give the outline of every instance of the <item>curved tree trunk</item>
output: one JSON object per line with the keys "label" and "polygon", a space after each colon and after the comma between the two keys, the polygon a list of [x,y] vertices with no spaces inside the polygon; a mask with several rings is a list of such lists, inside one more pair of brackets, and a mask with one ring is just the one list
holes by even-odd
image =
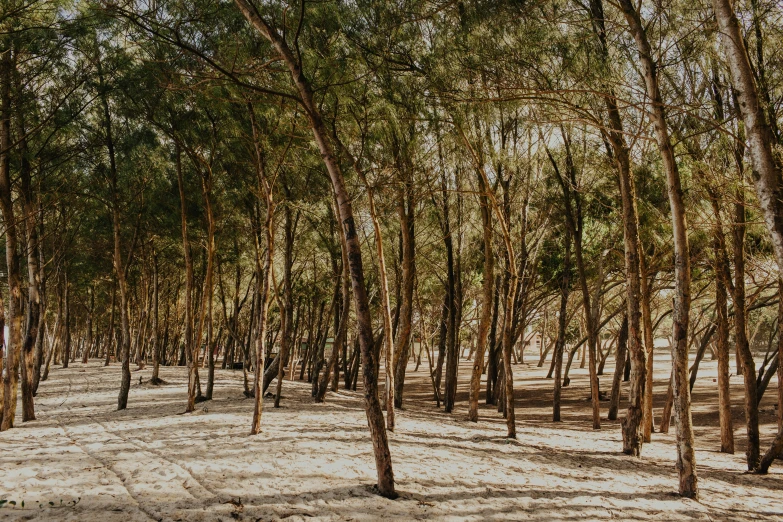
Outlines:
{"label": "curved tree trunk", "polygon": [[313,135],[331,179],[334,194],[337,200],[342,231],[346,241],[358,328],[358,336],[362,359],[365,407],[371,434],[378,476],[378,491],[384,497],[396,497],[391,459],[382,410],[377,396],[376,363],[373,352],[374,346],[369,301],[366,290],[362,262],[361,247],[356,228],[351,201],[339,163],[334,153],[317,104],[314,99],[313,90],[303,72],[297,59],[282,36],[260,16],[258,12],[248,0],[234,0],[244,16],[264,38],[270,42],[288,69],[309,118]]}
{"label": "curved tree trunk", "polygon": [[679,491],[682,496],[698,499],[698,491],[688,379],[688,334],[690,303],[690,254],[687,232],[686,215],[679,172],[669,134],[664,106],[659,87],[656,66],[646,32],[639,14],[631,0],[620,0],[619,4],[638,49],[647,94],[651,102],[651,116],[654,126],[656,139],[665,168],[673,231],[675,262],[675,301],[673,311],[673,334],[672,347],[674,404],[677,417],[677,469],[679,473]]}
{"label": "curved tree trunk", "polygon": [[[762,209],[765,222],[771,237],[775,257],[779,270],[783,271],[783,188],[780,162],[773,154],[774,134],[765,113],[740,27],[730,0],[713,0],[713,6],[720,30],[721,38],[738,100],[739,109],[744,122],[748,149],[751,158],[757,198]],[[748,368],[752,363],[752,356],[746,344],[748,340],[741,330],[744,325],[744,288],[738,288],[737,281],[742,280],[744,287],[744,269],[741,273],[736,265],[739,256],[745,252],[735,252],[735,322],[737,330],[737,345],[743,367],[743,374],[750,373],[751,377],[745,376],[746,392],[745,402],[748,437],[747,462],[750,471],[759,465],[758,409],[756,403],[755,366]],[[739,246],[736,242],[741,239],[740,234],[744,235],[744,206],[740,200],[736,207],[736,217],[743,225],[735,227],[735,249]],[[783,407],[783,397],[782,393],[779,408]],[[783,335],[779,347],[783,351]]]}

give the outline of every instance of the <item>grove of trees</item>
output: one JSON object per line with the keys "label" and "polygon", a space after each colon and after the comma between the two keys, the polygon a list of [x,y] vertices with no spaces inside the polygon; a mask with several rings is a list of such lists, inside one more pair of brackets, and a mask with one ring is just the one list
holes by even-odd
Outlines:
{"label": "grove of trees", "polygon": [[[690,398],[700,362],[710,353],[716,360],[721,452],[745,451],[748,471],[764,473],[783,452],[783,283],[783,54],[783,9],[774,0],[649,1],[613,0],[354,0],[6,0],[0,8],[0,202],[2,237],[0,431],[36,418],[35,396],[53,368],[98,359],[121,364],[117,408],[133,408],[132,370],[151,365],[156,385],[160,366],[181,366],[189,379],[183,410],[212,399],[216,368],[242,370],[245,395],[253,398],[252,434],[261,432],[267,388],[279,408],[286,379],[311,381],[313,400],[323,402],[338,388],[362,389],[381,496],[395,497],[393,463],[386,432],[395,429],[395,411],[406,406],[406,372],[423,367],[432,385],[432,400],[449,413],[478,421],[480,401],[495,405],[513,439],[526,398],[515,382],[515,365],[533,357],[550,366],[553,421],[561,421],[561,395],[580,351],[588,368],[592,429],[601,429],[603,419],[622,419],[622,451],[631,457],[644,455],[644,444],[674,421],[680,495],[699,498]],[[664,412],[652,410],[653,344],[663,337],[672,345],[671,381]],[[729,383],[731,373],[743,374],[745,448],[734,446]],[[765,393],[777,395],[778,435],[771,441],[759,436],[759,404]],[[620,382],[629,368],[628,405],[621,405]],[[458,400],[458,382],[468,383],[468,402]],[[472,372],[458,372],[459,360],[471,360]],[[617,365],[603,369],[611,351]],[[608,412],[599,399],[609,393]]]}

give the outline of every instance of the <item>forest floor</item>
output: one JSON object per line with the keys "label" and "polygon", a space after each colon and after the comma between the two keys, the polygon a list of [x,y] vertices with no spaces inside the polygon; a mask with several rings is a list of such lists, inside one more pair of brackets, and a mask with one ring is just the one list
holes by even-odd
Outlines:
{"label": "forest floor", "polygon": [[[248,436],[253,402],[242,395],[242,371],[217,371],[214,401],[199,404],[196,413],[185,414],[186,368],[162,368],[163,387],[149,386],[150,369],[134,372],[128,410],[115,412],[120,370],[117,364],[105,369],[100,361],[53,369],[37,398],[38,419],[0,435],[0,498],[9,501],[0,510],[1,520],[146,521],[288,520],[465,519],[570,520],[582,519],[663,520],[783,520],[783,464],[776,463],[767,477],[745,474],[741,377],[732,376],[732,394],[737,454],[719,454],[715,362],[704,360],[694,392],[694,417],[701,502],[678,498],[673,425],[669,434],[654,434],[639,460],[622,455],[619,421],[603,421],[601,431],[591,430],[586,371],[574,363],[571,385],[563,391],[563,423],[551,423],[551,382],[530,356],[527,363],[516,366],[518,440],[505,439],[505,422],[492,406],[482,405],[479,424],[466,422],[468,361],[461,364],[457,412],[449,415],[435,407],[425,366],[406,376],[406,409],[397,413],[397,430],[389,436],[399,499],[388,500],[372,494],[375,472],[361,392],[343,391],[328,395],[326,404],[313,404],[307,382],[284,382],[281,409],[266,399],[261,435]],[[762,403],[762,446],[765,451],[775,431],[774,379]],[[666,391],[669,363],[665,349],[656,354],[656,425]],[[601,387],[608,390],[614,364],[610,359]]]}

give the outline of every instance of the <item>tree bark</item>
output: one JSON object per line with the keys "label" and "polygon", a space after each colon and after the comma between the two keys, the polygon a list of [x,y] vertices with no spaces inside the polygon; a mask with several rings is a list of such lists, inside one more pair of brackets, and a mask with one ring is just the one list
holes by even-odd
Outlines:
{"label": "tree bark", "polygon": [[324,372],[320,379],[314,379],[314,383],[318,382],[318,390],[315,398],[316,402],[323,402],[332,372],[337,370],[336,364],[340,348],[344,345],[347,339],[347,331],[350,309],[350,285],[347,258],[347,249],[341,237],[341,246],[342,268],[341,272],[336,274],[339,278],[336,290],[341,288],[341,309],[338,317],[337,312],[337,307],[334,308],[335,324],[335,336],[332,345],[332,350]]}
{"label": "tree bark", "polygon": [[[608,140],[611,145],[618,174],[622,207],[625,255],[627,316],[629,321],[629,347],[631,355],[633,372],[629,396],[629,406],[623,425],[623,436],[624,452],[637,456],[641,455],[642,443],[650,440],[652,409],[651,395],[652,391],[651,368],[651,343],[647,343],[647,352],[643,347],[641,341],[640,307],[644,309],[643,294],[643,283],[640,277],[646,277],[641,271],[641,249],[638,231],[638,217],[634,179],[631,170],[630,155],[614,90],[608,85],[604,101],[609,122]],[[604,12],[602,0],[591,0],[590,5],[594,31],[599,42],[601,60],[604,67],[610,68],[609,51],[606,36]],[[641,428],[636,422],[641,418]]]}
{"label": "tree bark", "polygon": [[283,296],[281,309],[282,323],[282,333],[280,361],[274,405],[278,409],[280,402],[285,365],[292,354],[292,346],[294,342],[294,313],[292,268],[293,270],[293,252],[294,242],[298,220],[298,214],[294,218],[290,205],[285,207],[284,212],[285,217],[284,230],[285,237],[284,252]]}
{"label": "tree bark", "polygon": [[[443,399],[445,413],[451,413],[454,407],[456,396],[458,361],[459,356],[456,332],[457,326],[456,316],[457,316],[455,263],[453,242],[450,218],[449,194],[444,173],[441,180],[441,186],[443,210],[441,227],[443,234],[443,239],[446,251],[446,267],[447,271],[446,284],[446,298],[448,313],[447,320],[445,358],[445,381]],[[407,365],[407,358],[402,362]]]}
{"label": "tree bark", "polygon": [[201,301],[201,308],[198,328],[194,350],[198,351],[206,329],[205,357],[208,368],[208,374],[204,400],[212,400],[214,384],[214,354],[212,349],[213,325],[214,266],[215,262],[215,220],[212,205],[212,191],[213,175],[211,166],[207,166],[201,178],[202,188],[202,194],[207,222],[206,272],[204,282],[204,289]]}
{"label": "tree bark", "polygon": [[644,337],[644,344],[647,355],[646,385],[644,405],[643,430],[644,442],[650,442],[652,433],[654,429],[653,394],[653,387],[654,327],[652,321],[651,307],[652,295],[652,288],[655,277],[654,273],[648,275],[646,255],[640,243],[639,248],[639,261],[641,281],[641,303]]}

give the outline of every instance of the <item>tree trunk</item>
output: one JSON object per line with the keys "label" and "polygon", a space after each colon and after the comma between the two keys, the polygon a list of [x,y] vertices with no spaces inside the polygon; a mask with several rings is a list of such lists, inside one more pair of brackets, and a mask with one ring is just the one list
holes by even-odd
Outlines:
{"label": "tree trunk", "polygon": [[394,341],[393,364],[395,374],[394,382],[389,385],[395,386],[394,397],[394,406],[402,409],[405,376],[411,342],[414,282],[416,270],[415,263],[415,207],[413,197],[413,185],[410,172],[406,172],[404,183],[404,189],[399,193],[398,212],[400,220],[402,246],[401,251],[401,261],[402,275],[400,296],[401,300],[399,320]]}
{"label": "tree trunk", "polygon": [[33,391],[36,395],[37,393],[41,378],[41,369],[44,362],[45,356],[44,350],[45,346],[45,317],[46,301],[45,268],[46,264],[44,255],[43,238],[45,237],[44,230],[42,204],[39,197],[38,206],[39,219],[38,244],[37,250],[39,275],[38,277],[40,309],[39,314],[38,334],[36,339],[35,352],[35,369],[33,385]]}
{"label": "tree trunk", "polygon": [[500,287],[500,275],[495,275],[492,311],[492,320],[489,334],[486,392],[486,396],[485,400],[486,404],[495,404],[495,397],[499,371],[498,364],[497,329],[499,309]]}
{"label": "tree trunk", "polygon": [[480,194],[479,198],[483,232],[484,262],[483,272],[482,295],[483,299],[479,323],[475,357],[471,374],[468,420],[474,422],[478,422],[478,405],[481,380],[484,364],[484,355],[486,350],[492,318],[493,289],[494,277],[494,255],[492,241],[493,236],[492,232],[491,211],[486,193],[489,188],[484,184],[483,177],[479,176],[478,182]]}
{"label": "tree trunk", "polygon": [[677,469],[679,473],[679,494],[694,499],[698,499],[698,487],[695,463],[694,439],[690,406],[690,393],[688,385],[688,330],[690,306],[690,255],[687,232],[686,215],[679,172],[669,134],[664,106],[659,87],[656,66],[646,32],[639,14],[631,0],[620,0],[620,6],[638,48],[647,94],[651,102],[651,117],[654,125],[656,138],[665,168],[673,231],[675,262],[675,301],[673,309],[673,333],[672,348],[674,401],[677,418]]}
{"label": "tree trunk", "polygon": [[[120,221],[120,208],[117,168],[112,130],[111,114],[107,97],[103,74],[100,46],[96,50],[97,56],[97,69],[99,81],[99,95],[103,113],[103,123],[105,131],[105,144],[109,158],[111,200],[110,204],[112,217],[113,243],[113,264],[120,295],[120,313],[122,337],[118,353],[122,363],[122,374],[120,390],[118,396],[118,410],[126,409],[131,380],[130,363],[130,333],[127,280],[126,276],[127,266],[123,266],[121,244]],[[70,333],[70,328],[66,323],[66,344],[68,344]],[[66,303],[66,311],[68,307]]]}
{"label": "tree trunk", "polygon": [[553,356],[554,378],[553,407],[553,422],[561,422],[561,400],[563,360],[563,356],[565,348],[567,321],[567,307],[570,290],[571,264],[571,241],[572,239],[570,227],[566,227],[564,239],[564,247],[565,251],[560,284],[560,306],[558,314],[558,331]]}
{"label": "tree trunk", "polygon": [[[756,193],[772,243],[779,270],[783,270],[783,215],[781,167],[773,152],[774,137],[770,123],[766,118],[739,24],[730,0],[713,0],[713,6],[718,23],[742,118],[744,122],[748,148],[752,162]],[[737,348],[742,362],[746,391],[745,403],[748,438],[747,458],[748,470],[758,468],[760,458],[758,424],[758,410],[756,402],[755,368],[747,342],[747,336],[740,329],[745,328],[744,277],[744,258],[740,267],[736,264],[739,256],[744,256],[744,250],[735,253],[735,320],[737,335]],[[738,224],[735,228],[735,251],[741,238],[744,242],[745,214],[743,201],[736,204]],[[738,288],[740,279],[744,288]]]}
{"label": "tree trunk", "polygon": [[248,0],[234,0],[245,17],[272,45],[289,70],[301,98],[301,103],[307,112],[315,140],[330,176],[335,196],[337,200],[341,222],[341,231],[345,237],[355,304],[359,342],[361,349],[363,371],[365,407],[371,434],[378,475],[378,492],[386,497],[396,497],[391,459],[382,411],[377,395],[377,384],[375,368],[373,335],[371,318],[363,271],[360,241],[356,229],[352,206],[343,175],[331,144],[310,84],[303,72],[300,64],[283,37],[260,16],[258,12]]}
{"label": "tree trunk", "polygon": [[721,438],[721,452],[734,454],[734,447],[733,425],[731,413],[729,369],[729,329],[727,299],[727,275],[729,271],[728,260],[725,256],[725,251],[721,246],[722,229],[715,232],[715,244],[714,248],[715,256],[716,291],[715,298],[717,334],[716,347],[718,362],[718,403]]}
{"label": "tree trunk", "polygon": [[5,340],[5,357],[3,379],[3,415],[0,421],[0,432],[14,427],[17,398],[19,353],[21,349],[21,312],[21,282],[17,235],[18,229],[14,211],[10,167],[11,127],[11,102],[10,87],[13,64],[10,48],[0,56],[0,132],[0,204],[5,228],[6,244],[5,244],[10,305],[5,320],[9,327],[9,338]]}
{"label": "tree trunk", "polygon": [[[633,373],[629,396],[629,406],[623,425],[623,438],[624,452],[637,456],[641,455],[642,443],[650,440],[652,409],[652,394],[651,371],[647,358],[651,356],[651,344],[647,344],[646,353],[641,343],[640,307],[643,308],[643,284],[640,277],[646,277],[640,270],[642,252],[639,241],[635,186],[631,170],[630,155],[621,118],[613,88],[607,85],[607,95],[603,97],[609,122],[608,140],[611,145],[618,174],[622,207],[625,255],[627,312],[629,323],[629,347],[633,364]],[[606,38],[604,12],[602,0],[591,0],[590,7],[594,31],[599,41],[601,61],[605,67],[610,67],[609,51]],[[637,424],[641,418],[641,427]]]}
{"label": "tree trunk", "polygon": [[[260,138],[252,105],[248,104],[248,108],[252,129],[255,154],[255,161],[258,190],[259,194],[263,195],[265,202],[265,213],[264,230],[266,245],[263,266],[259,266],[261,261],[257,258],[258,284],[258,312],[257,321],[254,378],[254,408],[251,429],[251,435],[259,434],[260,430],[260,424],[263,407],[263,396],[265,391],[264,380],[265,375],[264,367],[269,308],[272,278],[272,265],[274,257],[274,216],[275,204],[273,198],[273,191],[266,173],[264,156],[261,147]],[[259,254],[261,245],[257,244],[256,249]],[[282,365],[278,354],[278,365]]]}
{"label": "tree trunk", "polygon": [[600,402],[596,362],[597,338],[596,318],[592,306],[582,249],[583,229],[583,222],[581,198],[578,191],[576,177],[576,170],[570,150],[570,137],[561,129],[562,136],[566,151],[566,172],[567,178],[562,175],[554,158],[547,148],[547,153],[563,192],[566,217],[566,223],[573,236],[578,277],[583,297],[583,307],[588,338],[589,368],[593,429],[600,429]]}
{"label": "tree trunk", "polygon": [[332,351],[324,373],[321,377],[319,383],[317,378],[313,380],[318,383],[318,389],[315,398],[315,402],[323,402],[325,396],[332,371],[337,371],[336,364],[339,351],[347,339],[347,331],[350,309],[350,287],[347,257],[347,249],[341,237],[341,246],[342,268],[339,278],[337,288],[341,288],[341,309],[338,318],[335,306],[335,336],[332,345]]}
{"label": "tree trunk", "polygon": [[152,328],[153,344],[152,350],[153,356],[153,370],[150,383],[154,385],[162,384],[159,374],[161,357],[161,344],[158,321],[159,315],[159,271],[157,254],[153,253],[153,305],[152,318],[153,324]]}
{"label": "tree trunk", "polygon": [[640,244],[639,251],[639,260],[641,280],[641,301],[642,315],[644,330],[644,343],[647,354],[646,388],[644,405],[643,428],[643,432],[644,442],[650,442],[652,433],[654,429],[653,396],[653,367],[654,345],[654,328],[652,322],[651,310],[652,290],[654,275],[647,276],[646,256],[643,249]]}
{"label": "tree trunk", "polygon": [[[20,160],[21,193],[27,240],[26,250],[27,254],[28,284],[26,326],[21,347],[21,362],[23,422],[35,420],[34,396],[36,386],[35,351],[41,317],[40,276],[38,252],[38,237],[37,218],[38,214],[31,187],[31,168],[26,136],[26,128],[23,111],[19,110],[17,116],[19,131],[22,136],[19,142]],[[17,74],[17,90],[20,96],[22,89],[19,85],[19,78]]]}
{"label": "tree trunk", "polygon": [[[457,325],[456,320],[457,313],[456,294],[456,284],[453,241],[451,230],[449,200],[449,196],[444,173],[441,182],[441,189],[443,201],[442,229],[446,251],[446,266],[447,270],[446,287],[448,315],[447,320],[445,355],[446,360],[445,369],[445,381],[443,398],[444,410],[448,414],[453,410],[456,397],[458,362],[459,355],[456,334]],[[407,358],[402,362],[407,365]]]}
{"label": "tree trunk", "polygon": [[608,417],[609,420],[616,420],[621,398],[621,380],[624,369],[626,365],[627,348],[629,333],[628,316],[624,315],[618,339],[615,361],[615,370],[613,376]]}
{"label": "tree trunk", "polygon": [[214,384],[214,355],[211,344],[213,340],[213,312],[215,245],[215,220],[212,205],[212,190],[213,176],[211,167],[207,167],[201,177],[202,187],[202,193],[207,221],[207,227],[206,270],[198,330],[194,350],[198,350],[202,341],[204,330],[207,331],[205,347],[205,358],[208,365],[208,374],[204,400],[212,400]]}
{"label": "tree trunk", "polygon": [[194,275],[192,258],[188,234],[184,180],[181,157],[181,148],[178,142],[175,142],[176,170],[180,201],[181,219],[181,230],[185,270],[185,285],[184,336],[183,340],[184,352],[188,369],[188,395],[186,412],[194,412],[197,397],[198,381],[198,367],[197,362],[198,352],[194,337],[193,299],[194,281]]}
{"label": "tree trunk", "polygon": [[447,347],[447,338],[449,314],[450,309],[449,304],[450,294],[446,285],[444,288],[444,300],[442,305],[438,331],[439,332],[438,343],[438,356],[436,361],[435,378],[435,384],[437,392],[434,397],[439,408],[440,402],[442,396],[440,392],[443,372],[443,367],[445,359]]}
{"label": "tree trunk", "polygon": [[[359,174],[367,192],[370,215],[372,221],[378,261],[379,282],[380,288],[381,310],[383,321],[383,344],[385,355],[385,363],[386,381],[385,385],[386,397],[386,423],[388,431],[394,431],[395,425],[395,409],[397,401],[395,374],[396,368],[395,359],[397,359],[392,338],[392,323],[387,274],[382,236],[374,199],[374,192],[363,171],[359,169],[358,165],[354,164],[355,169]],[[348,375],[348,369],[346,368],[346,379]]]}
{"label": "tree trunk", "polygon": [[116,276],[112,282],[111,306],[109,326],[108,333],[108,337],[106,345],[106,354],[104,366],[109,366],[112,350],[115,349],[115,342],[116,338],[115,331],[116,292],[117,288],[117,281]]}
{"label": "tree trunk", "polygon": [[777,372],[778,388],[778,429],[783,433],[783,335],[780,334],[783,333],[783,299],[779,298],[783,295],[783,283],[779,281],[778,298],[778,328],[779,332],[778,337],[778,354],[777,358],[778,366]]}
{"label": "tree trunk", "polygon": [[294,341],[293,334],[294,327],[293,320],[293,284],[292,275],[294,242],[299,214],[293,218],[290,205],[284,208],[285,217],[284,232],[285,236],[284,253],[284,268],[283,295],[281,311],[283,329],[281,343],[280,365],[279,365],[274,407],[278,408],[280,403],[283,377],[285,365],[291,354],[291,347]]}

